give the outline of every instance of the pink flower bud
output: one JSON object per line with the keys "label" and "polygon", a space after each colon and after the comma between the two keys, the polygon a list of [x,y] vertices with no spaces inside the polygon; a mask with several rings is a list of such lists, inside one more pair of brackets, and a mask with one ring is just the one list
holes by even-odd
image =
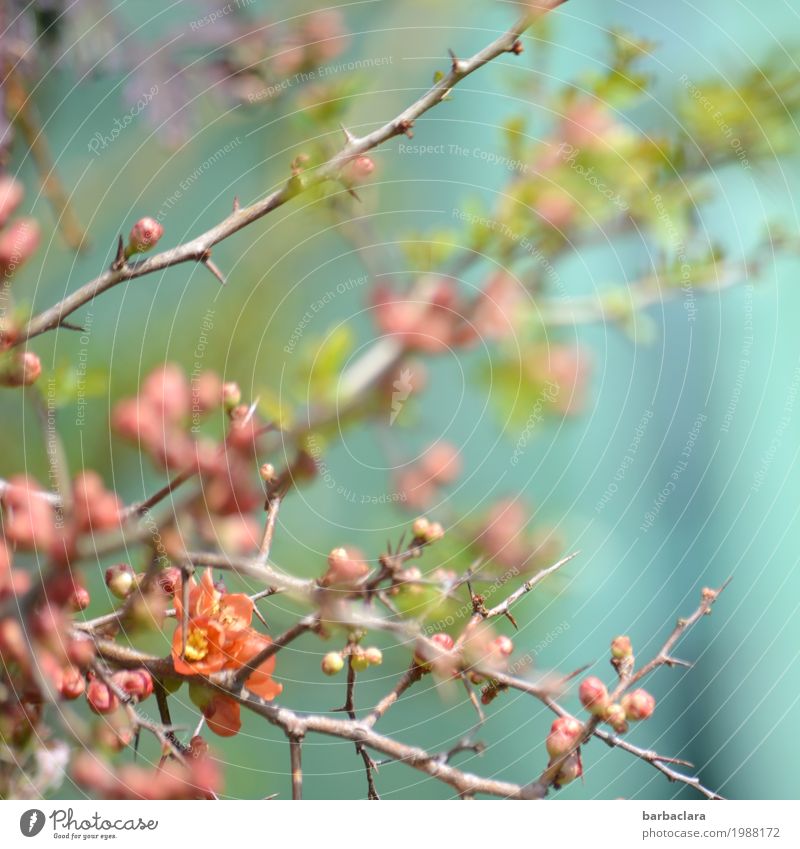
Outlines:
{"label": "pink flower bud", "polygon": [[559,717],[553,723],[549,734],[546,740],[546,748],[551,758],[556,758],[570,751],[579,742],[584,726],[576,719],[572,717]]}
{"label": "pink flower bud", "polygon": [[135,582],[135,577],[132,568],[127,564],[121,563],[108,568],[105,573],[105,581],[106,585],[113,595],[121,599],[127,598],[134,586]]}
{"label": "pink flower bud", "polygon": [[133,670],[120,670],[113,675],[111,680],[118,688],[139,701],[143,701],[151,695],[153,691],[153,682],[149,672],[143,669],[137,669]]}
{"label": "pink flower bud", "polygon": [[615,659],[621,659],[631,657],[633,653],[632,646],[629,636],[616,636],[611,643],[611,656]]}
{"label": "pink flower bud", "polygon": [[459,449],[450,443],[442,441],[431,446],[421,458],[421,465],[424,470],[432,479],[441,484],[451,484],[460,476],[462,465]]}
{"label": "pink flower bud", "polygon": [[491,642],[491,648],[496,651],[502,656],[507,657],[513,653],[514,647],[512,640],[508,637],[504,635],[499,635]]}
{"label": "pink flower bud", "polygon": [[4,175],[0,179],[0,227],[4,226],[6,222],[20,204],[24,195],[24,190],[22,184],[10,176]]}
{"label": "pink flower bud", "polygon": [[40,243],[40,231],[38,223],[34,219],[28,218],[17,220],[7,229],[0,234],[0,272],[7,277],[11,275],[32,256]]}
{"label": "pink flower bud", "polygon": [[35,353],[28,351],[24,352],[13,352],[0,367],[0,385],[8,387],[18,387],[31,385],[37,381],[41,374],[42,368],[40,359]]}
{"label": "pink flower bud", "polygon": [[369,572],[369,566],[358,557],[349,552],[344,548],[339,547],[332,550],[328,556],[328,569],[320,582],[322,586],[342,588],[354,588]]}
{"label": "pink flower bud", "polygon": [[69,603],[72,610],[77,611],[85,610],[90,605],[90,595],[87,589],[82,586],[75,586],[70,598]]}
{"label": "pink flower bud", "polygon": [[95,713],[102,715],[112,713],[119,705],[119,700],[107,685],[98,679],[94,678],[90,682],[86,691],[86,699],[91,710]]}
{"label": "pink flower bud", "polygon": [[336,675],[341,672],[344,666],[344,661],[341,654],[338,652],[330,652],[324,656],[321,665],[322,670],[325,675],[332,676]]}
{"label": "pink flower bud", "polygon": [[158,221],[150,217],[144,217],[135,223],[130,232],[129,242],[126,251],[126,255],[130,256],[134,254],[148,251],[158,243],[163,234],[163,227]]}
{"label": "pink flower bud", "polygon": [[347,164],[346,168],[347,176],[354,182],[362,182],[366,180],[371,176],[375,169],[375,163],[370,156],[360,155],[355,157]]}
{"label": "pink flower bud", "polygon": [[[433,634],[430,638],[430,642],[437,646],[443,652],[449,652],[453,650],[455,643],[453,637],[448,634],[443,632]],[[429,661],[433,659],[428,655],[433,655],[434,651],[423,645],[420,650],[415,653],[414,658],[414,663],[426,670],[430,671],[430,665]]]}
{"label": "pink flower bud", "polygon": [[84,693],[86,686],[83,673],[77,668],[73,666],[69,666],[63,672],[59,689],[61,695],[64,699],[73,700],[79,697]]}
{"label": "pink flower bud", "polygon": [[621,700],[621,705],[625,712],[626,718],[633,721],[639,721],[649,718],[653,713],[655,706],[655,699],[651,694],[641,688],[634,691],[623,696]]}
{"label": "pink flower bud", "polygon": [[606,687],[600,679],[592,676],[584,679],[581,683],[579,689],[579,698],[584,707],[592,714],[598,716],[604,715],[610,703],[608,691]]}

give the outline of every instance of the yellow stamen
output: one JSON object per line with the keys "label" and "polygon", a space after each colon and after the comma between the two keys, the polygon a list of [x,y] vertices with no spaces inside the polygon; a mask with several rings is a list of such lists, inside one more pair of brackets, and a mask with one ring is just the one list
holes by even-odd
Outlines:
{"label": "yellow stamen", "polygon": [[199,661],[206,657],[208,653],[208,640],[204,632],[199,629],[193,629],[189,635],[186,644],[185,656],[187,660],[192,662]]}

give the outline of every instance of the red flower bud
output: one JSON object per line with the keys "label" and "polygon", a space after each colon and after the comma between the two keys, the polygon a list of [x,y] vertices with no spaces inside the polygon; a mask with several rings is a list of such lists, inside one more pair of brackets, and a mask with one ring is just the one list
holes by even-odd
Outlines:
{"label": "red flower bud", "polygon": [[111,680],[118,688],[139,701],[143,701],[151,695],[153,691],[153,682],[149,672],[143,669],[138,669],[134,670],[120,670],[113,675]]}
{"label": "red flower bud", "polygon": [[129,242],[125,252],[127,256],[147,251],[154,247],[163,235],[163,227],[158,221],[150,217],[144,217],[135,223],[130,232]]}
{"label": "red flower bud", "polygon": [[651,694],[642,689],[638,689],[623,696],[621,700],[621,705],[628,720],[637,721],[649,718],[653,713],[655,706],[655,699]]}
{"label": "red flower bud", "polygon": [[81,669],[86,669],[95,657],[95,649],[94,642],[88,637],[81,636],[71,639],[67,646],[67,656],[70,662]]}
{"label": "red flower bud", "polygon": [[106,684],[98,679],[94,678],[90,682],[86,690],[86,698],[89,706],[92,711],[100,715],[112,713],[119,705],[119,701],[117,697]]}
{"label": "red flower bud", "polygon": [[64,699],[71,700],[76,699],[84,693],[86,686],[84,675],[79,669],[73,666],[69,666],[63,672],[59,690],[61,695]]}
{"label": "red flower bud", "polygon": [[42,368],[40,359],[35,353],[27,351],[25,352],[14,352],[7,357],[0,368],[0,385],[8,387],[18,387],[31,385],[37,381],[41,374]]}
{"label": "red flower bud", "polygon": [[133,570],[128,564],[120,563],[108,568],[105,573],[105,581],[106,585],[113,595],[121,599],[126,598],[131,592],[135,584],[135,578]]}
{"label": "red flower bud", "polygon": [[600,679],[592,676],[585,679],[581,683],[579,689],[579,698],[584,707],[592,714],[598,716],[604,715],[610,703],[608,691],[606,687]]}
{"label": "red flower bud", "polygon": [[576,719],[572,717],[559,717],[553,723],[549,734],[546,740],[546,748],[551,758],[556,758],[571,750],[578,742],[583,731],[583,725]]}
{"label": "red flower bud", "polygon": [[0,235],[0,272],[7,277],[13,274],[17,268],[29,259],[38,247],[40,239],[40,231],[38,223],[34,219],[24,218],[16,221]]}
{"label": "red flower bud", "polygon": [[69,600],[70,606],[74,611],[81,611],[86,609],[90,603],[90,595],[87,589],[81,586],[75,586],[74,590]]}

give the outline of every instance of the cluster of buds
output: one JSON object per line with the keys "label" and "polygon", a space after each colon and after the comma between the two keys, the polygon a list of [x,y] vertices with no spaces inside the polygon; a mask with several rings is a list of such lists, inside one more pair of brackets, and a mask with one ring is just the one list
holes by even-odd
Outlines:
{"label": "cluster of buds", "polygon": [[216,761],[208,756],[208,746],[202,738],[196,736],[190,743],[188,755],[182,760],[169,759],[163,762],[155,773],[151,768],[129,764],[115,769],[96,754],[88,751],[79,752],[74,761],[71,774],[76,783],[101,798],[125,800],[188,800],[213,798],[221,785],[221,778]]}
{"label": "cluster of buds", "polygon": [[[618,733],[626,733],[629,721],[639,721],[647,719],[653,714],[655,707],[655,698],[644,689],[637,689],[624,695],[618,704],[613,702],[606,686],[598,677],[591,676],[584,679],[579,686],[579,697],[582,704],[587,711],[610,725]],[[623,679],[629,676],[633,668],[633,653],[630,639],[626,636],[615,637],[611,644],[612,664],[619,670],[624,669]]]}
{"label": "cluster of buds", "polygon": [[[198,534],[205,539],[221,542],[229,553],[241,554],[253,550],[258,543],[259,531],[253,512],[263,504],[263,484],[254,476],[253,459],[257,441],[264,431],[263,423],[241,402],[241,392],[237,384],[224,383],[214,371],[204,371],[189,380],[183,369],[173,363],[165,363],[152,371],[144,380],[137,396],[120,401],[114,406],[111,425],[121,436],[144,449],[159,467],[180,472],[195,470],[203,476],[202,496],[190,507],[190,517]],[[211,412],[228,410],[228,433],[222,442],[200,432],[198,423]],[[174,542],[177,549],[181,546],[180,533],[162,535],[165,544]],[[187,524],[186,532],[193,529]]]}
{"label": "cluster of buds", "polygon": [[376,647],[369,647],[363,648],[356,644],[352,644],[342,651],[333,651],[326,654],[321,663],[322,672],[329,676],[334,676],[341,672],[345,664],[345,658],[349,658],[350,665],[354,671],[359,672],[366,671],[369,667],[380,665],[383,661],[382,652]]}
{"label": "cluster of buds", "polygon": [[443,526],[438,522],[431,522],[423,516],[415,520],[412,525],[413,540],[413,544],[417,546],[438,541],[444,537],[445,532]]}

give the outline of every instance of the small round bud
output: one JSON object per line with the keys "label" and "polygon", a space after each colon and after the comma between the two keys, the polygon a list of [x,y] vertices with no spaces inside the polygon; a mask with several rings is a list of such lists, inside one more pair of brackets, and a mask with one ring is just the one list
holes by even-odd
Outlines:
{"label": "small round bud", "polygon": [[69,666],[63,672],[59,689],[61,695],[64,699],[71,700],[76,699],[84,693],[86,686],[84,677],[80,670],[74,666]]}
{"label": "small round bud", "polygon": [[514,650],[514,646],[512,640],[508,637],[504,635],[500,635],[492,641],[491,648],[504,657],[510,656]]}
{"label": "small round bud", "polygon": [[75,586],[74,590],[70,597],[69,602],[71,609],[75,611],[81,611],[86,609],[90,603],[90,595],[87,589],[82,586]]}
{"label": "small round bud", "polygon": [[424,537],[427,542],[430,543],[437,541],[443,538],[445,534],[443,526],[438,522],[434,522],[429,524]]}
{"label": "small round bud", "polygon": [[[448,634],[443,632],[433,634],[430,638],[430,642],[437,646],[443,652],[449,652],[454,648],[455,642],[453,638]],[[433,655],[434,651],[423,646],[422,651],[426,656],[422,656],[419,652],[415,653],[414,658],[414,662],[419,666],[426,670],[430,671],[429,657],[427,655]]]}
{"label": "small round bud", "polygon": [[344,661],[341,654],[338,652],[330,652],[325,655],[322,661],[321,666],[323,673],[330,676],[336,675],[341,672],[344,666]]}
{"label": "small round bud", "polygon": [[615,659],[622,659],[630,657],[633,655],[632,645],[629,636],[616,636],[611,643],[611,656]]}
{"label": "small round bud", "polygon": [[234,382],[225,382],[222,387],[222,399],[224,408],[229,413],[240,404],[242,395],[238,383]]}
{"label": "small round bud", "polygon": [[651,694],[642,689],[638,689],[623,696],[621,700],[621,705],[628,720],[637,721],[643,720],[649,718],[653,713],[655,706],[655,699]]}
{"label": "small round bud", "polygon": [[412,526],[412,531],[416,539],[426,539],[430,524],[426,518],[420,517],[415,520]]}
{"label": "small round bud", "polygon": [[614,731],[620,734],[626,733],[628,729],[628,724],[624,708],[619,704],[610,704],[607,709],[604,718],[607,723],[614,729]]}
{"label": "small round bud", "polygon": [[381,664],[383,659],[382,652],[376,647],[369,647],[365,649],[364,655],[369,665],[374,665],[376,666]]}
{"label": "small round bud", "polygon": [[364,671],[368,668],[370,664],[365,652],[359,647],[355,647],[350,656],[350,663],[353,669],[358,672]]}
{"label": "small round bud", "polygon": [[546,748],[551,758],[556,758],[570,751],[578,742],[583,731],[583,725],[573,717],[559,717],[553,723],[549,734],[546,740]]}
{"label": "small round bud", "polygon": [[80,669],[86,669],[89,665],[94,660],[96,652],[94,643],[92,639],[86,636],[77,636],[70,640],[67,646],[67,656],[70,662]]}
{"label": "small round bud", "polygon": [[120,563],[108,568],[105,573],[105,581],[106,585],[112,594],[121,599],[125,599],[131,592],[135,584],[135,577],[132,569],[128,564]]}
{"label": "small round bud", "polygon": [[163,235],[163,227],[156,219],[149,217],[145,217],[136,222],[130,231],[129,242],[126,251],[127,256],[137,253],[145,252],[154,247]]}
{"label": "small round bud", "polygon": [[718,596],[718,591],[714,589],[708,587],[704,587],[701,592],[701,598],[703,602],[711,602],[715,600]]}
{"label": "small round bud", "polygon": [[351,551],[341,547],[333,549],[327,557],[328,569],[319,582],[326,587],[334,587],[342,589],[355,588],[369,572],[369,566]]}
{"label": "small round bud", "polygon": [[348,164],[346,168],[347,173],[351,180],[355,182],[360,182],[366,180],[375,170],[375,162],[368,156],[362,154],[353,158]]}
{"label": "small round bud", "polygon": [[86,691],[86,697],[89,707],[94,713],[101,714],[108,714],[116,710],[119,705],[119,701],[117,697],[105,683],[95,678],[90,681]]}
{"label": "small round bud", "polygon": [[38,380],[42,371],[41,361],[37,355],[30,351],[24,352],[12,352],[0,367],[0,385],[13,388],[32,385]]}
{"label": "small round bud", "polygon": [[264,463],[259,470],[260,478],[266,483],[271,483],[275,481],[277,476],[275,468],[271,463]]}
{"label": "small round bud", "polygon": [[143,669],[138,669],[134,670],[120,670],[113,675],[111,680],[118,688],[139,701],[143,701],[151,695],[153,691],[153,682],[149,672]]}
{"label": "small round bud", "polygon": [[579,689],[579,698],[584,707],[592,714],[598,716],[604,716],[610,703],[608,691],[606,687],[599,678],[592,676],[584,679],[581,683]]}

